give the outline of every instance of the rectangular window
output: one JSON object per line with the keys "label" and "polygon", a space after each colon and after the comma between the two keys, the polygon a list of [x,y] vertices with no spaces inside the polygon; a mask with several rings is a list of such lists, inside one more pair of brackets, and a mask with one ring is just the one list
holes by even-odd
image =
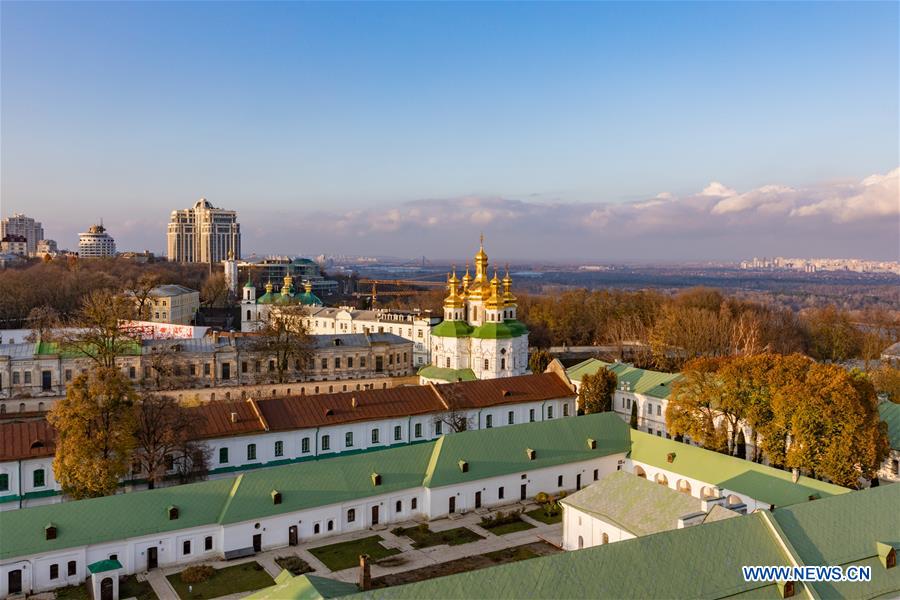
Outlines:
{"label": "rectangular window", "polygon": [[339,357],[335,357],[334,362],[334,368],[336,369],[340,369],[341,367],[341,358]]}
{"label": "rectangular window", "polygon": [[304,437],[301,441],[301,452],[304,453],[309,453],[310,449],[310,440],[308,437]]}
{"label": "rectangular window", "polygon": [[594,481],[598,481],[599,479],[599,469],[594,469],[593,472],[593,479]]}
{"label": "rectangular window", "polygon": [[280,440],[275,442],[274,449],[274,456],[279,457],[283,456],[283,441],[280,441]]}
{"label": "rectangular window", "polygon": [[566,404],[563,404],[563,416],[565,417],[569,416],[569,407],[568,403],[564,403]]}
{"label": "rectangular window", "polygon": [[183,555],[187,555],[191,554],[191,544],[190,540],[185,540],[183,543]]}
{"label": "rectangular window", "polygon": [[67,566],[67,576],[72,577],[76,575],[77,571],[77,562],[73,560],[74,561],[68,561]]}
{"label": "rectangular window", "polygon": [[228,448],[220,448],[219,451],[219,463],[222,464],[227,463],[229,459],[228,454]]}
{"label": "rectangular window", "polygon": [[661,416],[661,405],[658,404],[656,407],[656,412],[657,416]]}
{"label": "rectangular window", "polygon": [[398,425],[394,427],[394,440],[399,442],[402,438],[402,430],[401,426]]}
{"label": "rectangular window", "polygon": [[329,450],[330,448],[330,436],[328,435],[323,435],[321,441],[321,446],[322,450]]}
{"label": "rectangular window", "polygon": [[421,438],[422,436],[422,427],[421,423],[416,423],[414,429],[415,437],[417,438]]}
{"label": "rectangular window", "polygon": [[246,361],[242,361],[241,366],[241,372],[243,373],[247,373],[248,371],[248,362]]}
{"label": "rectangular window", "polygon": [[360,368],[365,368],[366,366],[366,358],[364,357],[360,357]]}
{"label": "rectangular window", "polygon": [[347,367],[348,369],[352,369],[353,367],[353,357],[347,357]]}
{"label": "rectangular window", "polygon": [[563,475],[559,475],[557,479],[557,486],[561,488],[562,486],[563,488]]}
{"label": "rectangular window", "polygon": [[194,364],[190,364],[189,367],[189,374],[192,376],[196,376],[196,365]]}
{"label": "rectangular window", "polygon": [[505,491],[503,486],[500,486],[498,489],[498,499],[504,499]]}
{"label": "rectangular window", "polygon": [[210,375],[211,371],[210,364],[208,363],[204,363],[203,366],[203,375],[208,377]]}
{"label": "rectangular window", "polygon": [[648,403],[647,406],[647,413],[648,415],[652,415],[653,411],[653,407],[652,403]]}
{"label": "rectangular window", "polygon": [[256,460],[256,444],[251,443],[247,445],[247,460],[249,461]]}
{"label": "rectangular window", "polygon": [[514,424],[514,411],[508,411],[508,416],[507,420],[509,426]]}
{"label": "rectangular window", "polygon": [[529,422],[534,422],[535,420],[535,409],[530,409],[529,412]]}
{"label": "rectangular window", "polygon": [[133,366],[129,366],[129,378],[134,379],[136,378],[136,368]]}
{"label": "rectangular window", "polygon": [[486,428],[492,428],[492,415],[487,415],[485,424]]}
{"label": "rectangular window", "polygon": [[24,374],[24,382],[27,386],[27,384],[31,384],[31,372],[29,371],[25,371]]}
{"label": "rectangular window", "polygon": [[653,435],[654,431],[652,428],[648,428],[648,430],[647,430],[650,435]]}
{"label": "rectangular window", "polygon": [[345,435],[345,447],[349,447],[348,448],[353,446],[353,433],[348,431]]}
{"label": "rectangular window", "polygon": [[33,487],[43,487],[45,484],[45,473],[43,469],[38,469],[33,472]]}
{"label": "rectangular window", "polygon": [[328,367],[328,362],[327,358],[322,358],[321,361],[321,368],[322,370],[326,370]]}
{"label": "rectangular window", "polygon": [[3,472],[0,476],[0,491],[8,491],[9,487],[9,475]]}
{"label": "rectangular window", "polygon": [[489,368],[489,359],[484,359],[483,364],[483,368],[484,370],[488,370]]}
{"label": "rectangular window", "polygon": [[435,435],[442,435],[442,422],[438,420],[435,424]]}
{"label": "rectangular window", "polygon": [[50,579],[57,579],[59,576],[59,568],[58,564],[55,564],[55,563],[50,565],[49,573]]}
{"label": "rectangular window", "polygon": [[551,405],[547,407],[547,417],[548,419],[552,419],[553,417],[553,406]]}
{"label": "rectangular window", "polygon": [[72,380],[72,370],[70,369],[66,369],[65,372],[65,381],[67,381],[67,382]]}
{"label": "rectangular window", "polygon": [[213,549],[213,540],[212,536],[206,536],[204,542],[204,549],[205,551],[209,551]]}
{"label": "rectangular window", "polygon": [[347,514],[347,523],[351,523],[355,521],[355,509],[348,509]]}
{"label": "rectangular window", "polygon": [[272,372],[276,370],[276,364],[275,360],[269,360],[268,367],[268,372]]}
{"label": "rectangular window", "polygon": [[378,444],[380,435],[379,433],[380,429],[373,429],[371,433],[371,438],[372,444]]}
{"label": "rectangular window", "polygon": [[20,376],[19,372],[13,372],[12,377],[12,384],[14,385],[18,385],[20,381]]}
{"label": "rectangular window", "polygon": [[417,508],[417,498],[412,498],[411,503],[411,508],[412,510],[416,510]]}

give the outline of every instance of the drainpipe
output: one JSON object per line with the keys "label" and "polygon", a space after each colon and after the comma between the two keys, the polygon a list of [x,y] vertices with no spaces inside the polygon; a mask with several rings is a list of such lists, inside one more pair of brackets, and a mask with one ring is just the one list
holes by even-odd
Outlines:
{"label": "drainpipe", "polygon": [[478,414],[478,429],[480,430],[482,429],[481,420],[481,416],[483,409],[479,409]]}
{"label": "drainpipe", "polygon": [[407,431],[407,445],[411,444],[412,441],[411,436],[411,415],[408,416]]}
{"label": "drainpipe", "polygon": [[320,427],[316,427],[315,440],[315,459],[318,460],[320,454],[319,445],[319,437]]}
{"label": "drainpipe", "polygon": [[545,419],[545,409],[546,401],[544,401],[543,400],[542,405],[541,421],[544,421]]}
{"label": "drainpipe", "polygon": [[17,462],[18,464],[18,490],[17,488],[19,499],[19,509],[23,508],[23,499],[22,476],[22,462],[20,458]]}

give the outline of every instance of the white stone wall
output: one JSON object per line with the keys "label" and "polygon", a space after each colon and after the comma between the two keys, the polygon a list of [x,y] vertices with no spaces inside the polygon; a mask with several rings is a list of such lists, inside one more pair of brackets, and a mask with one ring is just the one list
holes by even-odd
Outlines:
{"label": "white stone wall", "polygon": [[601,518],[567,505],[563,504],[563,549],[568,551],[591,547],[628,539],[632,539],[636,536],[622,528]]}

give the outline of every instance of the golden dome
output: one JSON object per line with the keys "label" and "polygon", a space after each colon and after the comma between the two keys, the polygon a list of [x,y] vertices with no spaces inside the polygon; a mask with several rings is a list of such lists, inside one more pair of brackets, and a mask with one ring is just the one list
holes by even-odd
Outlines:
{"label": "golden dome", "polygon": [[503,299],[500,293],[500,281],[495,270],[494,276],[490,282],[490,295],[485,304],[485,308],[492,309],[500,309],[503,305]]}
{"label": "golden dome", "polygon": [[287,295],[291,293],[292,287],[292,282],[293,278],[289,273],[284,276],[283,280],[283,284],[281,292],[283,295]]}
{"label": "golden dome", "polygon": [[448,296],[444,299],[443,308],[464,308],[464,302],[463,298],[459,296],[457,288],[458,286],[459,280],[456,276],[454,268],[453,274],[448,274],[447,286],[448,288]]}
{"label": "golden dome", "polygon": [[506,273],[502,281],[503,285],[503,297],[504,305],[509,306],[514,305],[517,299],[512,293],[511,290],[512,280],[509,274],[508,266],[507,264]]}
{"label": "golden dome", "polygon": [[271,281],[268,281],[265,286],[266,293],[271,293],[273,290],[273,283],[272,285]]}

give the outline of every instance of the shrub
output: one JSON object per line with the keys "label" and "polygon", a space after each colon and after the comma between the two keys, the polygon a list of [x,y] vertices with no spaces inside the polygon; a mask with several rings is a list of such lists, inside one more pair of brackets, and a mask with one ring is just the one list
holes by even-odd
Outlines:
{"label": "shrub", "polygon": [[550,497],[546,492],[539,492],[539,493],[535,495],[534,500],[539,504],[543,504],[547,503]]}
{"label": "shrub", "polygon": [[398,526],[391,530],[391,533],[396,536],[404,536],[405,534],[405,528],[401,527]]}
{"label": "shrub", "polygon": [[298,556],[294,555],[285,555],[287,556],[276,557],[274,562],[284,569],[288,570],[291,574],[296,576],[311,572],[314,570],[309,564]]}
{"label": "shrub", "polygon": [[215,570],[212,566],[206,565],[195,565],[187,568],[180,573],[180,578],[182,582],[189,584],[201,583],[206,581],[215,574]]}

